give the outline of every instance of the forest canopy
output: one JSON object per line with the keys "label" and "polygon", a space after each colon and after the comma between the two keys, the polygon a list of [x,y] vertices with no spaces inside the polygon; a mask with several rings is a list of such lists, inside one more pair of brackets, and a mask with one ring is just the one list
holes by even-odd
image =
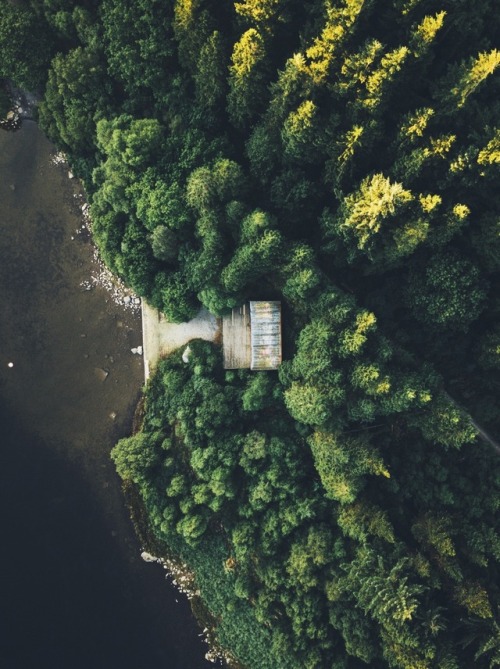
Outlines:
{"label": "forest canopy", "polygon": [[218,346],[194,341],[187,364],[179,351],[162,362],[147,387],[142,429],[117,444],[112,454],[120,477],[138,486],[155,537],[194,568],[202,599],[217,625],[217,642],[247,669],[493,669],[500,666],[499,588],[500,412],[500,15],[496,0],[248,0],[224,3],[211,0],[33,0],[21,6],[1,0],[0,43],[5,56],[0,75],[41,91],[40,126],[67,155],[89,194],[94,239],[106,264],[139,294],[174,321],[187,320],[203,305],[218,316],[250,298],[280,299],[283,305],[284,360],[278,372],[224,371]]}

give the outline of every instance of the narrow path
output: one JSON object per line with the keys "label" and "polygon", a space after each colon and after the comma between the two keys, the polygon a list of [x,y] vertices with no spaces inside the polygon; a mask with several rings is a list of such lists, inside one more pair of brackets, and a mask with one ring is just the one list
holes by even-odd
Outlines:
{"label": "narrow path", "polygon": [[500,444],[496,441],[479,425],[469,416],[469,419],[471,423],[475,428],[478,432],[479,436],[485,441],[491,445],[496,452],[500,454]]}
{"label": "narrow path", "polygon": [[448,392],[444,391],[445,396],[462,412],[466,415],[469,420],[471,424],[477,431],[479,436],[486,442],[500,455],[500,444],[483,428],[474,420],[467,410],[462,407]]}

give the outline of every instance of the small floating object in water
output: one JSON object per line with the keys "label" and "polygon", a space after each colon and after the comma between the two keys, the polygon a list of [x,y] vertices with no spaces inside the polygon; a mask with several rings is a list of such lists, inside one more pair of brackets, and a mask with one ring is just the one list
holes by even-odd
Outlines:
{"label": "small floating object in water", "polygon": [[9,362],[7,366],[10,368],[13,368],[14,367],[14,363],[13,362]]}

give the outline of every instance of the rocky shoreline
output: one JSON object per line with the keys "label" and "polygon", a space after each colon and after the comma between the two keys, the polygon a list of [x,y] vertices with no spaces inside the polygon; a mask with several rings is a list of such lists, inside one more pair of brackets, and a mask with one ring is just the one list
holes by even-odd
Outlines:
{"label": "rocky shoreline", "polygon": [[[136,487],[132,482],[128,481],[122,483],[122,488],[125,500],[135,532],[142,546],[141,557],[145,562],[161,564],[165,571],[165,578],[176,588],[178,592],[189,600],[192,613],[202,631],[197,635],[208,645],[205,659],[217,666],[227,667],[227,669],[245,669],[231,654],[218,643],[215,630],[216,626],[216,621],[204,605],[196,581],[196,574],[180,559],[172,554],[165,545],[161,544],[151,531],[146,510]],[[134,420],[136,430],[142,418],[143,403],[141,399],[135,413]]]}
{"label": "rocky shoreline", "polygon": [[[172,556],[157,557],[157,553],[164,553],[152,538],[151,533],[146,529],[148,525],[147,514],[133,486],[123,485],[125,499],[136,534],[143,545],[141,557],[144,561],[158,563],[165,569],[165,576],[181,595],[186,596],[190,603],[193,614],[202,630],[199,635],[208,646],[205,659],[215,665],[228,667],[228,669],[243,669],[235,659],[217,643],[214,631],[214,622],[202,604],[194,575],[186,564]],[[89,291],[97,287],[104,288],[115,303],[133,311],[141,310],[142,300],[105,266],[92,239],[92,224],[90,208],[83,189],[74,192],[77,207],[81,211],[82,223],[71,238],[72,242],[83,234],[92,244],[95,264],[96,268],[88,279],[80,284],[82,290]],[[52,162],[67,170],[67,177],[71,180],[75,178],[64,153],[58,152],[52,157]],[[143,345],[130,349],[132,354],[143,356]],[[107,376],[106,370],[95,370],[103,382]],[[136,420],[142,420],[140,408],[136,412]],[[142,399],[138,406],[142,407]]]}
{"label": "rocky shoreline", "polygon": [[[81,283],[82,290],[87,291],[97,287],[101,287],[106,289],[115,303],[133,311],[139,311],[141,306],[141,299],[105,266],[100,257],[98,250],[92,242],[97,271],[94,271],[88,280]],[[11,107],[4,118],[0,118],[0,128],[9,131],[16,131],[21,127],[23,120],[37,121],[37,106],[40,100],[37,94],[18,88],[10,81],[3,81],[3,89],[10,100]],[[73,241],[79,237],[84,236],[92,241],[92,236],[90,208],[82,188],[74,192],[74,197],[81,212],[82,223],[71,238]],[[70,180],[75,178],[64,153],[56,152],[51,161],[57,165],[62,165],[67,171],[67,175]]]}
{"label": "rocky shoreline", "polygon": [[[92,239],[92,224],[90,206],[87,201],[83,186],[75,187],[73,196],[81,217],[81,223],[71,236],[71,242],[82,238],[92,244],[94,263],[94,268],[88,279],[81,282],[80,286],[82,291],[89,291],[99,287],[105,289],[114,303],[134,312],[138,312],[141,308],[141,299],[106,267],[100,256],[99,252]],[[67,173],[67,178],[79,183],[68,163],[67,157],[62,151],[53,154],[51,161],[54,165],[61,166]]]}
{"label": "rocky shoreline", "polygon": [[0,128],[9,131],[14,131],[20,128],[23,120],[36,120],[36,108],[39,101],[37,94],[23,90],[15,86],[12,82],[9,81],[4,84],[4,89],[11,102],[11,107],[3,119],[0,119]]}

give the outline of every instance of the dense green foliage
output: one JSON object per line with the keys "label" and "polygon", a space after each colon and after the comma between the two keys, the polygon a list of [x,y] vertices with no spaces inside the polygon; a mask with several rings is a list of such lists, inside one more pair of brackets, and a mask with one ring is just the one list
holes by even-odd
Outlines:
{"label": "dense green foliage", "polygon": [[55,50],[55,37],[54,32],[42,16],[19,3],[14,4],[8,0],[0,0],[0,78],[11,78],[19,85],[31,90],[40,90],[45,82],[51,57]]}
{"label": "dense green foliage", "polygon": [[217,315],[248,298],[281,298],[284,306],[285,360],[278,373],[223,372],[218,348],[194,341],[188,364],[176,353],[163,363],[147,389],[143,430],[118,444],[113,453],[119,474],[139,486],[156,534],[195,569],[202,596],[217,620],[219,641],[251,669],[470,669],[492,669],[500,664],[498,515],[500,479],[499,455],[479,437],[473,420],[492,435],[500,435],[500,337],[500,127],[500,15],[495,0],[247,0],[228,4],[209,0],[32,0],[31,5],[59,46],[49,70],[39,119],[50,136],[69,154],[90,195],[94,237],[108,266],[171,319],[180,321],[193,315],[202,303]]}

